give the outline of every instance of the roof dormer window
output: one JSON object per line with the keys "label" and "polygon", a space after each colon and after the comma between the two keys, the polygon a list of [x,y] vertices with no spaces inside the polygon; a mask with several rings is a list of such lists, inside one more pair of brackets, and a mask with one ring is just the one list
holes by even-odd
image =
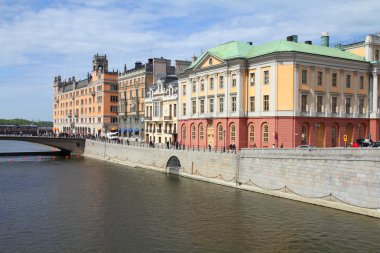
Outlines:
{"label": "roof dormer window", "polygon": [[210,58],[208,62],[210,66],[213,64],[212,58]]}

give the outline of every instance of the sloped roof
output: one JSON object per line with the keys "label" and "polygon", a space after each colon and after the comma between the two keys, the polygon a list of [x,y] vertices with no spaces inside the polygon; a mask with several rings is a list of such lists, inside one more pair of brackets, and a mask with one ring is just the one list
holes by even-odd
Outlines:
{"label": "sloped roof", "polygon": [[297,52],[331,57],[344,59],[358,61],[364,61],[366,60],[362,57],[347,51],[344,51],[340,49],[302,43],[293,42],[282,40],[278,40],[261,45],[255,46],[250,45],[246,43],[235,41],[228,42],[218,46],[211,48],[204,53],[195,61],[187,69],[192,69],[205,59],[206,55],[210,54],[222,60],[225,60],[237,58],[246,58],[244,59],[252,58],[278,52]]}
{"label": "sloped roof", "polygon": [[253,46],[250,45],[246,43],[244,43],[237,41],[231,41],[215,47],[211,48],[206,52],[200,56],[197,60],[190,65],[189,68],[192,68],[202,61],[203,61],[206,55],[210,54],[222,60],[226,60],[236,58],[247,58],[248,53],[249,53]]}
{"label": "sloped roof", "polygon": [[364,58],[350,52],[341,50],[342,49],[321,46],[315,45],[311,45],[303,43],[299,43],[281,40],[279,40],[257,46],[254,46],[253,48],[247,56],[250,58],[264,55],[277,52],[298,52],[318,55],[330,57],[339,58],[350,60],[361,61],[365,61]]}

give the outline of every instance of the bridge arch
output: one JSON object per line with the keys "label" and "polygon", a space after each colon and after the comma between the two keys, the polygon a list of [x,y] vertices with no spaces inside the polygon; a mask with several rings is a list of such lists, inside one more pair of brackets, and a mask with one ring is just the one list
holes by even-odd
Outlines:
{"label": "bridge arch", "polygon": [[168,160],[166,164],[166,170],[168,173],[175,174],[179,175],[179,170],[181,169],[181,165],[180,161],[177,156],[171,156]]}

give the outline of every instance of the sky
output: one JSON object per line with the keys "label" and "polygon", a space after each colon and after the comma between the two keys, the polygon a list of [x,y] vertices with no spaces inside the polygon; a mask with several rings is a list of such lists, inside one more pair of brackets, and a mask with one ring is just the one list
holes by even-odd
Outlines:
{"label": "sky", "polygon": [[78,79],[85,79],[92,66],[92,57],[96,54],[107,55],[109,62],[109,70],[123,69],[124,64],[131,69],[136,61],[146,62],[149,57],[163,57],[173,60],[190,60],[193,55],[198,56],[207,49],[229,41],[251,42],[255,45],[282,39],[294,34],[299,36],[299,41],[311,40],[319,46],[321,32],[330,32],[330,42],[357,38],[366,35],[380,32],[379,14],[380,10],[380,0],[320,0],[316,1],[276,0],[210,0],[206,1],[198,0],[79,0],[0,0],[0,118],[22,118],[32,120],[52,120],[53,92],[53,81],[55,76],[61,75],[63,79],[74,76]]}

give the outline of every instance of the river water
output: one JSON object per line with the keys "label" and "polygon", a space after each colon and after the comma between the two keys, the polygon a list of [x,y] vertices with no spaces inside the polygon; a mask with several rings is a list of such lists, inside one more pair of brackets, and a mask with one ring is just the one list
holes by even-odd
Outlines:
{"label": "river water", "polygon": [[[86,158],[25,157],[21,158],[0,158],[0,252],[380,252],[380,220],[364,216],[221,186],[137,168],[133,168]],[[37,149],[42,148],[31,144],[0,141],[0,152],[24,149]]]}

